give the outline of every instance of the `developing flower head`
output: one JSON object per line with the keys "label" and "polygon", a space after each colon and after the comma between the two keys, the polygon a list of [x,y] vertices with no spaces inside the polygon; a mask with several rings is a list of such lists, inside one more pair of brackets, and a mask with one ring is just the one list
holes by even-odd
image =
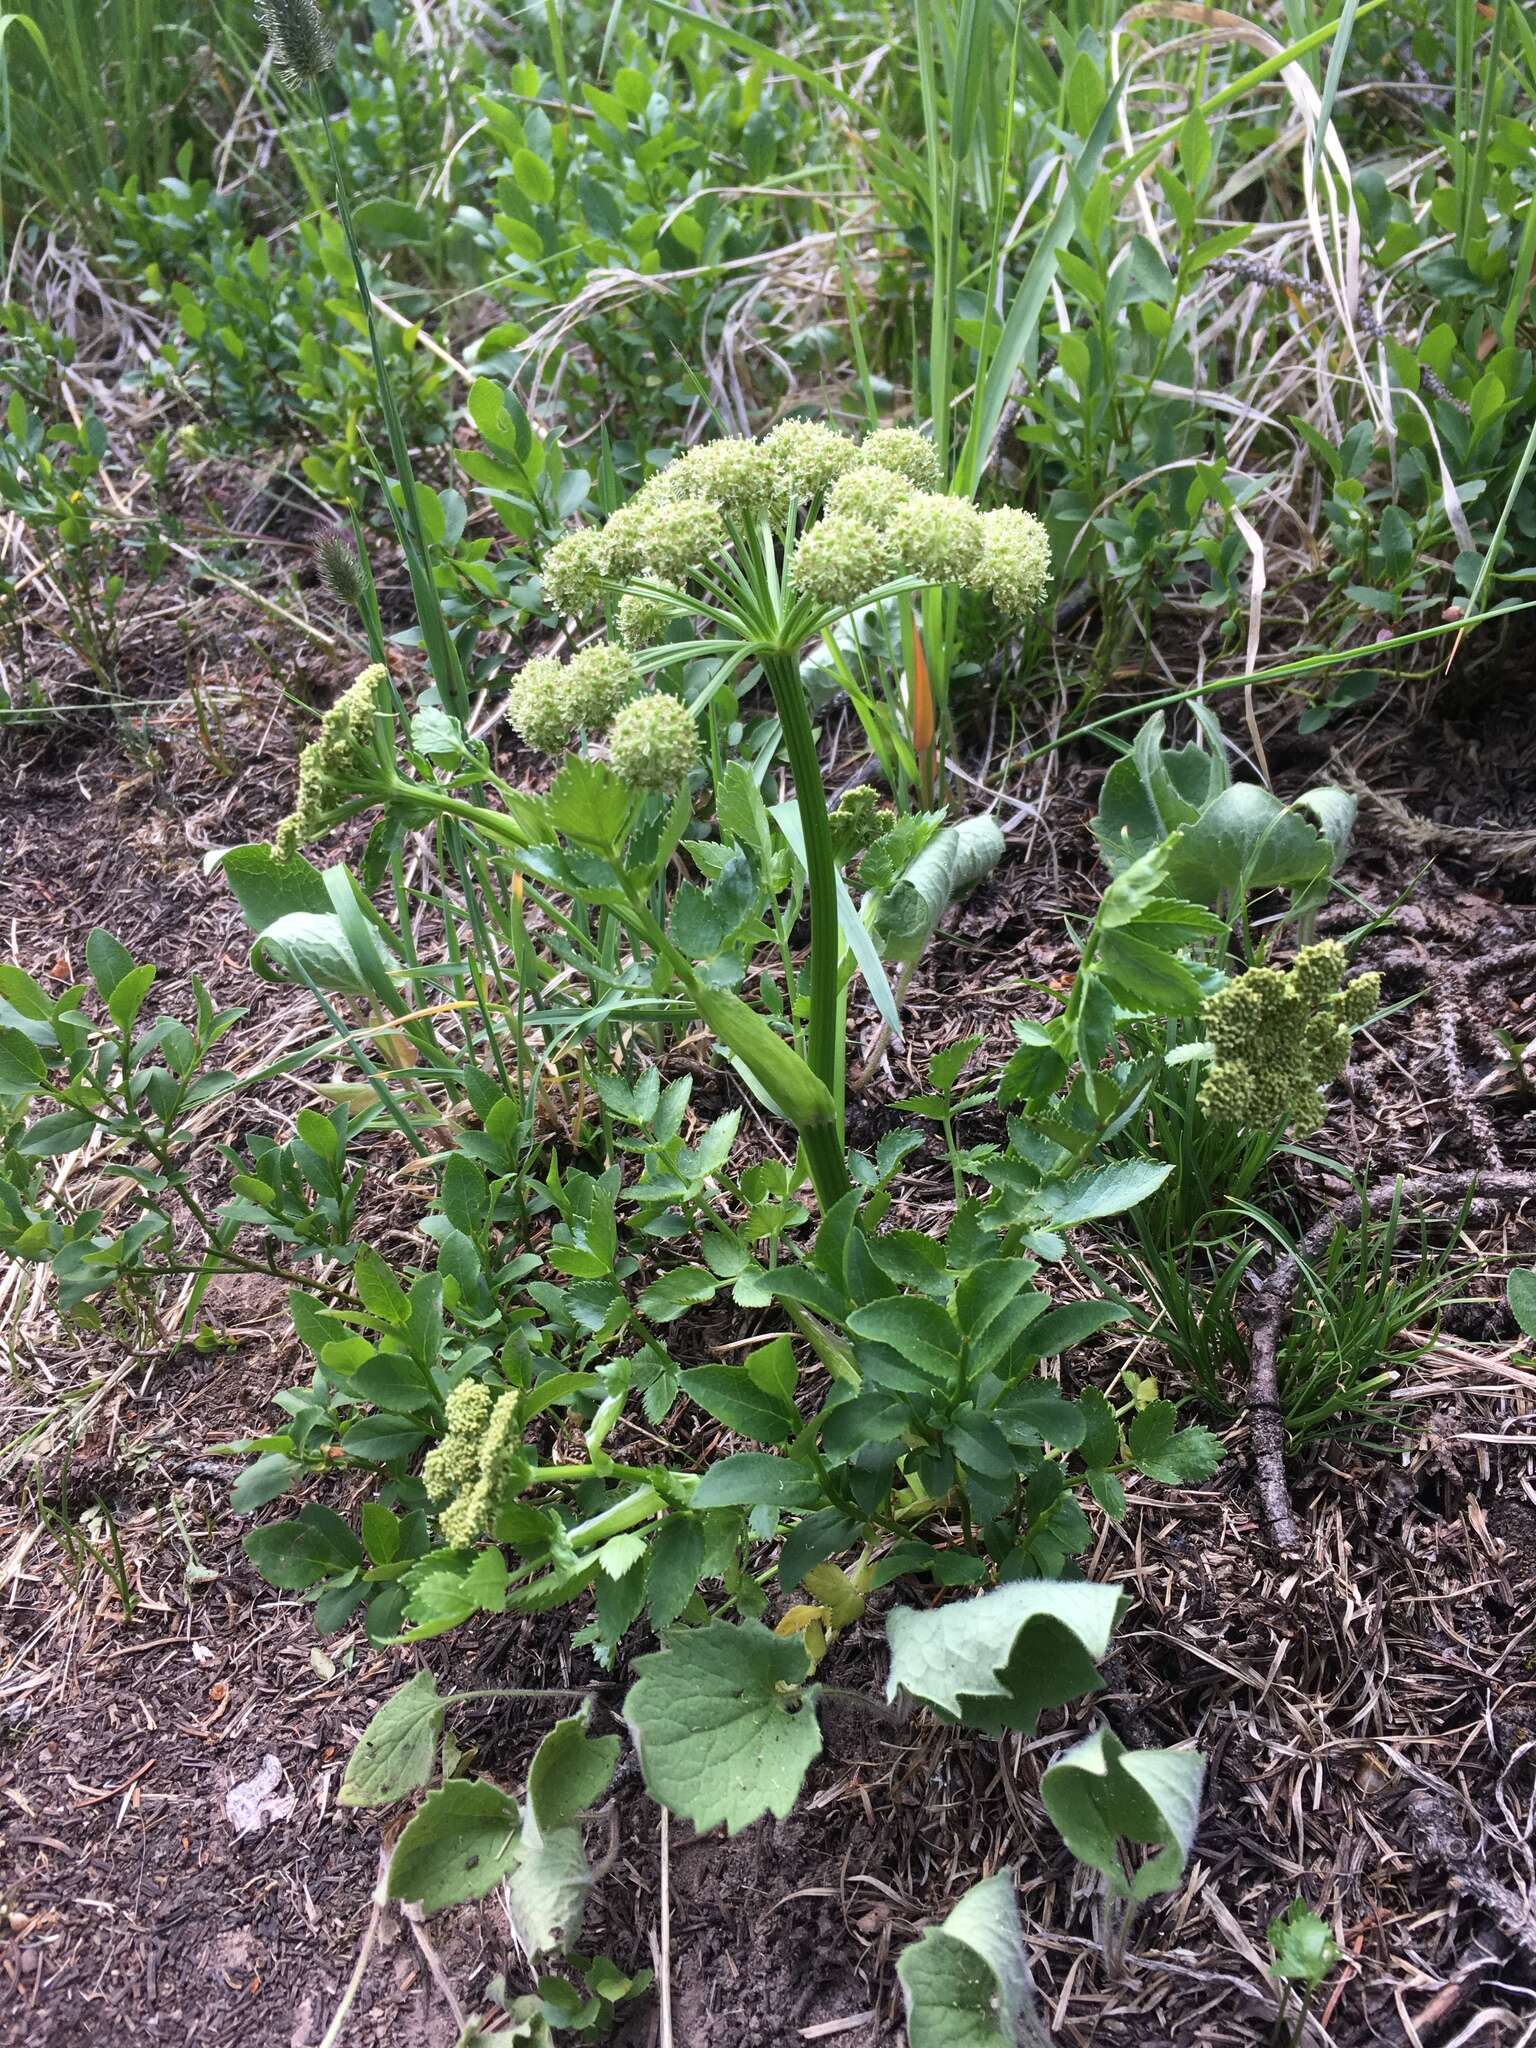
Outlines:
{"label": "developing flower head", "polygon": [[829,813],[835,858],[839,866],[846,867],[865,853],[889,830],[895,819],[894,811],[882,802],[872,784],[862,784],[847,793]]}
{"label": "developing flower head", "polygon": [[768,511],[782,491],[779,469],[765,444],[745,437],[730,437],[699,445],[680,463],[679,494],[700,497],[716,505],[729,520],[754,519]]}
{"label": "developing flower head", "polygon": [[895,558],[887,536],[862,520],[845,516],[824,516],[807,528],[796,545],[789,573],[795,589],[821,604],[845,607],[855,604],[897,573]]}
{"label": "developing flower head", "polygon": [[378,707],[378,685],[388,682],[388,670],[380,663],[367,666],[323,717],[317,737],[300,753],[294,811],[277,826],[272,844],[278,860],[287,860],[322,831],[327,815],[357,792],[358,781],[371,770],[377,774],[376,721],[389,715]]}
{"label": "developing flower head", "polygon": [[480,1536],[490,1534],[515,1469],[519,1396],[514,1389],[498,1397],[478,1381],[461,1381],[444,1403],[448,1431],[424,1460],[422,1478],[430,1498],[439,1503],[438,1525],[445,1542],[456,1549],[469,1546]]}
{"label": "developing flower head", "polygon": [[659,690],[631,698],[619,711],[612,724],[608,742],[610,761],[621,779],[635,789],[670,793],[682,785],[700,756],[699,734],[692,714],[679,698]]}
{"label": "developing flower head", "polygon": [[1351,1029],[1364,1022],[1379,1000],[1380,975],[1364,974],[1341,991],[1346,955],[1335,941],[1303,948],[1288,973],[1265,967],[1252,968],[1206,1000],[1201,1017],[1216,1058],[1199,1094],[1202,1109],[1219,1120],[1253,1126],[1295,1124],[1308,1131],[1321,1122],[1324,1112],[1323,1089],[1343,1071],[1348,1059]]}
{"label": "developing flower head", "polygon": [[545,597],[554,609],[565,616],[581,616],[591,611],[598,599],[605,576],[609,574],[604,530],[586,528],[565,536],[545,556],[540,573]]}
{"label": "developing flower head", "polygon": [[725,551],[729,537],[718,506],[702,498],[681,498],[676,501],[647,506],[636,534],[640,563],[649,580],[678,582]]}
{"label": "developing flower head", "polygon": [[968,500],[936,493],[916,492],[900,506],[890,522],[887,535],[903,570],[930,583],[963,583],[971,580],[981,564],[984,542],[980,515]]}
{"label": "developing flower head", "polygon": [[526,743],[545,753],[555,753],[566,745],[578,721],[573,712],[567,681],[568,668],[549,656],[538,656],[528,661],[516,676],[509,692],[506,715],[511,726]]}
{"label": "developing flower head", "polygon": [[665,586],[665,595],[661,589],[632,589],[625,592],[617,607],[617,629],[620,642],[627,650],[636,651],[652,646],[662,639],[671,623],[686,608],[674,586]]}
{"label": "developing flower head", "polygon": [[860,446],[857,459],[860,466],[881,469],[901,476],[917,490],[937,493],[942,487],[942,474],[936,448],[921,432],[911,428],[883,428],[869,435]]}
{"label": "developing flower head", "polygon": [[1044,597],[1050,570],[1050,544],[1043,524],[1027,511],[1005,507],[981,515],[983,543],[980,561],[973,580],[1006,617],[1022,617],[1036,609]]}
{"label": "developing flower head", "polygon": [[583,649],[574,656],[564,671],[565,707],[572,725],[592,733],[605,732],[620,708],[640,688],[641,676],[631,656],[621,646],[603,641]]}
{"label": "developing flower head", "polygon": [[860,465],[847,470],[835,480],[827,494],[824,509],[824,517],[852,517],[882,531],[913,492],[910,482],[894,470]]}
{"label": "developing flower head", "polygon": [[326,534],[316,547],[316,566],[323,583],[340,602],[355,608],[361,606],[365,593],[365,578],[361,559],[350,537],[339,527]]}
{"label": "developing flower head", "polygon": [[799,500],[819,495],[858,458],[858,447],[851,439],[821,422],[788,418],[772,430],[763,444],[775,467],[782,491]]}
{"label": "developing flower head", "polygon": [[279,68],[290,85],[298,88],[313,82],[330,69],[334,59],[334,42],[314,0],[257,0],[257,18]]}

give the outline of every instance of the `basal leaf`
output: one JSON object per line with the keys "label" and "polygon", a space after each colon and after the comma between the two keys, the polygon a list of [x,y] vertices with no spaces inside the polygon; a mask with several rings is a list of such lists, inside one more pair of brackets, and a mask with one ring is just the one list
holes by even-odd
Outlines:
{"label": "basal leaf", "polygon": [[587,1711],[558,1721],[540,1743],[530,1766],[526,1793],[529,1818],[541,1836],[571,1825],[582,1812],[597,1803],[608,1787],[617,1764],[620,1745],[617,1735],[591,1737],[586,1734]]}
{"label": "basal leaf", "polygon": [[516,1802],[488,1780],[452,1779],[428,1796],[400,1836],[389,1867],[387,1896],[415,1902],[428,1914],[485,1895],[513,1868],[521,1852],[521,1822]]}
{"label": "basal leaf", "polygon": [[930,1929],[901,1955],[896,1969],[904,1992],[909,2048],[1045,2048],[1049,2038],[1037,2013],[1010,1872],[1003,1870],[972,1888],[939,1926]]}
{"label": "basal leaf", "polygon": [[625,1711],[648,1790],[661,1803],[702,1830],[722,1823],[732,1835],[769,1812],[782,1819],[789,1811],[821,1743],[805,1651],[797,1638],[778,1638],[760,1624],[716,1622],[680,1633],[667,1649],[635,1660],[640,1676],[625,1699]]}
{"label": "basal leaf", "polygon": [[[1179,1749],[1127,1751],[1110,1729],[1102,1727],[1051,1765],[1042,1776],[1041,1797],[1050,1818],[1073,1855],[1102,1872],[1112,1893],[1138,1901],[1178,1887],[1197,1825],[1205,1760],[1195,1751]],[[1120,1840],[1155,1848],[1156,1853],[1136,1866],[1128,1878],[1117,1844]]]}
{"label": "basal leaf", "polygon": [[1107,1650],[1120,1604],[1117,1589],[1083,1583],[1028,1581],[1005,1585],[982,1595],[929,1610],[896,1608],[887,1621],[887,1638],[892,1660],[886,1696],[903,1691],[930,1707],[940,1718],[994,1732],[1007,1728],[1030,1732],[1040,1711],[1099,1688],[1097,1664]]}
{"label": "basal leaf", "polygon": [[374,1714],[349,1758],[339,1795],[341,1805],[365,1807],[386,1805],[423,1786],[432,1774],[445,1710],[432,1673],[421,1669]]}

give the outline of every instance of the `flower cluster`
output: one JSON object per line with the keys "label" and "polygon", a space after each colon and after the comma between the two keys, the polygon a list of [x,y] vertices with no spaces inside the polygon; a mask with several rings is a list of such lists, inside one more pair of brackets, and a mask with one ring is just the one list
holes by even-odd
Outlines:
{"label": "flower cluster", "polygon": [[1380,997],[1380,975],[1370,972],[1343,986],[1346,952],[1335,940],[1303,948],[1288,973],[1265,967],[1252,968],[1205,1001],[1201,1019],[1216,1056],[1199,1095],[1202,1109],[1222,1121],[1253,1127],[1293,1124],[1305,1131],[1317,1127],[1324,1114],[1322,1089],[1342,1072],[1349,1054],[1351,1032],[1370,1018]]}
{"label": "flower cluster", "polygon": [[671,793],[681,786],[699,759],[700,743],[694,716],[679,698],[657,690],[630,699],[614,720],[608,742],[611,765],[621,779],[637,790]]}
{"label": "flower cluster", "polygon": [[519,672],[508,695],[507,717],[521,738],[542,751],[557,752],[582,730],[594,736],[606,732],[625,703],[641,686],[641,676],[631,656],[621,646],[603,641],[583,649],[565,663],[546,656],[533,657]]}
{"label": "flower cluster", "polygon": [[370,664],[324,715],[318,736],[300,753],[294,811],[277,826],[273,839],[274,852],[279,860],[291,859],[303,845],[318,836],[330,812],[357,792],[358,779],[377,767],[374,744],[377,721],[389,715],[378,705],[378,686],[388,680],[388,670],[381,664]]}
{"label": "flower cluster", "polygon": [[700,445],[657,474],[601,527],[585,529],[562,538],[543,560],[544,595],[563,615],[586,616],[607,593],[618,596],[618,632],[626,648],[650,646],[688,605],[684,586],[708,576],[746,530],[763,525],[772,540],[799,533],[786,547],[786,572],[793,589],[822,606],[847,609],[891,581],[911,577],[930,584],[960,584],[988,597],[1007,618],[1023,617],[1042,602],[1049,574],[1049,545],[1043,526],[1030,514],[1013,508],[982,514],[967,500],[946,494],[936,449],[912,428],[880,428],[859,441],[819,422],[790,418],[760,441],[736,436]]}
{"label": "flower cluster", "polygon": [[444,1406],[449,1430],[424,1459],[422,1477],[427,1493],[438,1506],[437,1522],[444,1541],[455,1549],[469,1546],[480,1536],[492,1534],[495,1518],[510,1485],[520,1440],[517,1430],[519,1398],[515,1389],[497,1397],[481,1382],[466,1378],[455,1387]]}
{"label": "flower cluster", "polygon": [[882,801],[872,784],[863,784],[846,793],[829,814],[835,860],[840,868],[849,869],[886,835],[895,821],[895,811]]}

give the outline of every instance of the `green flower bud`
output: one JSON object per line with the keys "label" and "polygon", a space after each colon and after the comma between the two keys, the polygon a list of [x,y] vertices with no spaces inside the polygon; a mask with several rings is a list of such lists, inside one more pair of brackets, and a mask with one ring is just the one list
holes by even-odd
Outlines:
{"label": "green flower bud", "polygon": [[872,526],[853,518],[824,516],[806,529],[796,545],[788,572],[794,588],[819,603],[839,607],[852,606],[899,572],[887,537]]}
{"label": "green flower bud", "polygon": [[528,661],[513,681],[507,700],[506,715],[511,726],[526,743],[544,753],[556,753],[566,746],[578,721],[573,711],[566,667],[552,657],[538,656]]}
{"label": "green flower bud", "polygon": [[933,584],[971,582],[981,562],[984,544],[981,518],[970,501],[934,493],[915,492],[898,508],[886,532],[903,571]]}
{"label": "green flower bud", "polygon": [[858,458],[858,447],[851,439],[821,422],[794,418],[785,420],[772,430],[763,444],[776,469],[780,488],[795,500],[817,497]]}
{"label": "green flower bud", "polygon": [[1337,1013],[1341,1023],[1352,1030],[1362,1028],[1374,1014],[1380,1003],[1381,989],[1381,975],[1375,971],[1361,975],[1342,989],[1337,1001]]}
{"label": "green flower bud", "polygon": [[608,737],[609,758],[617,775],[633,788],[670,794],[682,785],[701,755],[699,736],[693,715],[679,698],[659,690],[631,698],[617,713]]}
{"label": "green flower bud", "polygon": [[1050,545],[1044,525],[1030,513],[1013,508],[1001,508],[981,515],[983,543],[981,559],[974,577],[975,584],[1007,618],[1023,617],[1038,608],[1044,597],[1050,573]]}
{"label": "green flower bud", "polygon": [[647,580],[677,582],[723,553],[728,545],[728,534],[721,513],[713,503],[703,499],[682,498],[647,508],[637,532],[637,551]]}
{"label": "green flower bud", "polygon": [[545,556],[540,572],[544,596],[553,609],[563,616],[585,616],[594,608],[600,596],[603,582],[609,573],[604,530],[586,528],[563,537]]}
{"label": "green flower bud", "polygon": [[668,585],[668,595],[653,589],[632,589],[624,594],[617,608],[617,630],[620,641],[625,648],[636,651],[653,646],[664,637],[673,620],[687,611],[681,593]]}
{"label": "green flower bud", "polygon": [[1343,946],[1337,941],[1327,940],[1305,947],[1298,952],[1292,971],[1295,990],[1310,1005],[1315,1005],[1338,990],[1346,968],[1347,958]]}
{"label": "green flower bud", "polygon": [[654,502],[643,491],[610,516],[598,535],[598,550],[602,576],[612,582],[621,583],[639,571],[642,563],[641,548],[647,505]]}
{"label": "green flower bud", "polygon": [[899,508],[912,495],[912,486],[904,477],[889,469],[857,465],[836,479],[826,496],[824,516],[830,518],[851,517],[879,530],[886,528]]}
{"label": "green flower bud", "polygon": [[276,829],[272,844],[278,860],[288,860],[322,831],[327,815],[358,793],[358,784],[379,769],[375,745],[378,721],[390,716],[378,703],[379,686],[389,681],[389,672],[383,664],[369,664],[323,716],[317,737],[300,753],[294,810]]}
{"label": "green flower bud", "polygon": [[641,675],[630,654],[618,645],[602,641],[583,649],[574,656],[565,669],[565,706],[572,725],[592,733],[605,732],[620,708],[641,686]]}
{"label": "green flower bud", "polygon": [[939,458],[933,443],[924,435],[914,428],[887,428],[877,430],[866,437],[858,451],[858,464],[888,471],[900,476],[916,489],[925,492],[941,492],[943,480]]}
{"label": "green flower bud", "polygon": [[295,90],[316,81],[330,69],[334,61],[334,42],[314,0],[257,0],[257,21],[268,41],[278,69]]}
{"label": "green flower bud", "polygon": [[863,784],[847,793],[831,811],[829,817],[835,859],[840,867],[846,867],[881,839],[894,823],[895,814],[891,807],[882,803],[873,785]]}

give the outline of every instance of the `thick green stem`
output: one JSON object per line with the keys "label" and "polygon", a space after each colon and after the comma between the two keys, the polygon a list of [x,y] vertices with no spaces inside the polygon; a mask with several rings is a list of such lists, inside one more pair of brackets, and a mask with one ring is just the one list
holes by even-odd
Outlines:
{"label": "thick green stem", "polygon": [[839,1056],[839,968],[841,945],[832,836],[819,758],[796,657],[782,651],[764,651],[760,658],[778,712],[801,821],[806,859],[810,918],[808,1063],[838,1103],[839,1132],[842,1124],[842,1063]]}

